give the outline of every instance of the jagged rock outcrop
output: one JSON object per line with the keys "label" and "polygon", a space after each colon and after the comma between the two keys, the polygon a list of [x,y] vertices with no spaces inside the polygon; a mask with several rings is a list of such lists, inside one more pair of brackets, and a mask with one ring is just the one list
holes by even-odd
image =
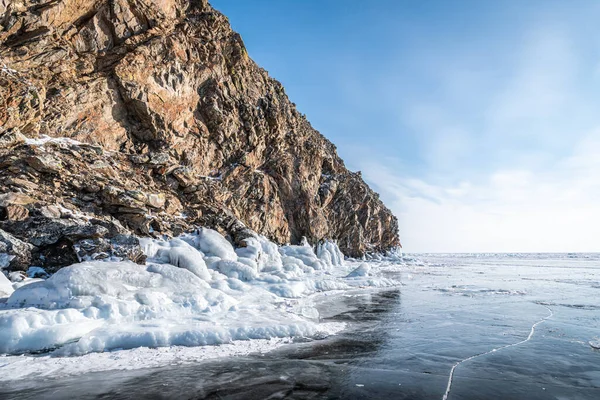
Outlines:
{"label": "jagged rock outcrop", "polygon": [[[249,58],[239,35],[232,31],[226,18],[203,0],[0,0],[0,192],[10,198],[0,205],[0,229],[32,246],[33,259],[40,264],[59,266],[82,254],[112,254],[122,247],[110,244],[118,235],[175,235],[200,224],[226,231],[236,243],[247,236],[248,227],[279,243],[298,242],[305,235],[312,243],[324,238],[335,238],[348,256],[389,249],[399,244],[396,219],[359,175],[346,169],[333,144],[316,131],[288,99],[282,86]],[[35,229],[48,230],[35,240],[30,238]],[[141,259],[130,242],[131,258]]]}

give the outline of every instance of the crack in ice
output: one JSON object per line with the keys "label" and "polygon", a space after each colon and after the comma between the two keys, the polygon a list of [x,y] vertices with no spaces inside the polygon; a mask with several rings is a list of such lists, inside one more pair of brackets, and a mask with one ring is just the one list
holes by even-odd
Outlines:
{"label": "crack in ice", "polygon": [[473,359],[493,353],[504,349],[520,345],[528,341],[533,337],[535,330],[537,326],[550,318],[554,315],[552,310],[548,307],[542,304],[540,304],[548,310],[550,314],[536,322],[536,323],[532,325],[531,330],[527,338],[519,342],[507,345],[497,348],[495,348],[489,351],[475,355],[459,361],[452,366],[450,373],[446,390],[443,396],[442,400],[447,400],[450,393],[454,375],[456,368],[460,365]]}

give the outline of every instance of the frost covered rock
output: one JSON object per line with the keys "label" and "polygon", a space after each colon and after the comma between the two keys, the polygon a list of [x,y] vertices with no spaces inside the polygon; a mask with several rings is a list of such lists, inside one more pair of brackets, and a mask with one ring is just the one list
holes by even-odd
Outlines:
{"label": "frost covered rock", "polygon": [[141,248],[139,239],[136,236],[123,234],[118,234],[110,239],[111,253],[112,256],[120,258],[123,260],[129,260],[142,265],[146,260],[146,256]]}
{"label": "frost covered rock", "polygon": [[31,264],[31,252],[32,246],[20,240],[8,233],[0,229],[0,269],[19,270],[25,270]]}

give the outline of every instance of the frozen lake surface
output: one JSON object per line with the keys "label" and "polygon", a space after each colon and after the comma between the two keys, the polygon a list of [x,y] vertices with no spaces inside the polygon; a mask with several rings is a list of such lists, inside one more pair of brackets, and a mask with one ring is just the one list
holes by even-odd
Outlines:
{"label": "frozen lake surface", "polygon": [[[0,398],[39,399],[88,398],[206,398],[255,399],[269,398],[442,399],[446,393],[448,399],[600,399],[600,350],[594,349],[600,340],[600,254],[517,255],[422,255],[407,258],[401,265],[387,262],[371,263],[385,276],[402,282],[400,287],[343,291],[317,297],[315,302],[323,321],[347,323],[344,331],[321,340],[297,340],[269,352],[197,362],[180,363],[172,359],[165,366],[129,371],[107,371],[60,378],[26,379],[0,382]],[[448,378],[455,365],[451,386]]]}

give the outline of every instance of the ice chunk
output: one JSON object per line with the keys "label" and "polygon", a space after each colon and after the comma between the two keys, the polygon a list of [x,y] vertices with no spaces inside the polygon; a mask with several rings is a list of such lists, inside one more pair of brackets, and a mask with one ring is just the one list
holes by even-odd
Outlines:
{"label": "ice chunk", "polygon": [[231,278],[235,278],[244,281],[249,281],[255,279],[257,275],[256,269],[249,266],[243,263],[236,261],[225,260],[221,260],[213,265],[214,269],[227,276]]}
{"label": "ice chunk", "polygon": [[13,282],[13,289],[16,290],[26,285],[37,282],[41,282],[45,280],[41,278],[26,278],[16,282]]}
{"label": "ice chunk", "polygon": [[14,283],[16,282],[20,282],[26,279],[27,279],[27,275],[22,271],[13,271],[7,274],[10,281]]}
{"label": "ice chunk", "polygon": [[257,262],[253,259],[244,257],[238,257],[238,262],[242,263],[252,268],[253,270],[258,271],[259,269]]}
{"label": "ice chunk", "polygon": [[271,242],[265,237],[261,235],[257,235],[256,237],[251,237],[244,239],[246,246],[235,250],[236,254],[241,258],[253,259],[256,263],[259,271],[272,271],[281,269],[283,265],[280,253],[279,253],[277,244]]}
{"label": "ice chunk", "polygon": [[0,298],[9,296],[13,293],[13,289],[12,284],[6,276],[0,270]]}
{"label": "ice chunk", "polygon": [[30,278],[46,278],[50,275],[43,268],[35,266],[32,266],[28,268],[27,272],[27,276]]}
{"label": "ice chunk", "polygon": [[338,246],[336,242],[330,240],[326,240],[321,242],[317,245],[317,256],[320,260],[324,261],[327,266],[331,267],[338,266],[342,266],[344,263],[344,256]]}
{"label": "ice chunk", "polygon": [[196,234],[184,235],[181,238],[200,250],[207,256],[215,256],[225,260],[230,260],[234,261],[237,260],[237,255],[232,246],[221,234],[214,230],[206,228],[199,228]]}
{"label": "ice chunk", "polygon": [[305,265],[317,270],[321,270],[325,268],[326,264],[318,259],[312,248],[308,245],[287,245],[289,246],[284,246],[279,249],[282,256],[284,256],[283,262],[285,267],[286,261],[290,262],[292,258],[302,261]]}
{"label": "ice chunk", "polygon": [[102,320],[91,320],[75,309],[41,311],[33,309],[26,309],[24,310],[10,310],[0,314],[0,353],[15,353],[31,351],[50,350],[61,344],[78,338],[102,324]]}
{"label": "ice chunk", "polygon": [[349,274],[347,276],[348,278],[357,277],[361,277],[368,276],[371,268],[367,263],[362,263],[355,269]]}
{"label": "ice chunk", "polygon": [[318,257],[310,245],[278,247],[263,236],[257,235],[246,239],[246,247],[234,251],[232,245],[215,230],[202,229],[194,234],[187,234],[172,240],[141,239],[140,243],[147,257],[147,265],[113,260],[84,262],[63,268],[46,280],[28,278],[19,283],[4,285],[10,291],[0,303],[0,352],[14,354],[25,352],[52,351],[54,355],[77,355],[120,348],[125,349],[143,346],[193,346],[227,343],[234,340],[263,339],[313,335],[323,330],[324,324],[318,322],[318,314],[306,297],[316,292],[347,289],[368,286],[389,286],[397,283],[368,273],[367,267],[355,268],[355,277],[347,278],[354,262],[344,265],[343,256],[334,242],[323,242],[317,249]]}
{"label": "ice chunk", "polygon": [[14,255],[10,255],[6,253],[0,253],[0,270],[5,268],[9,266],[11,261],[16,257]]}
{"label": "ice chunk", "polygon": [[[5,304],[13,309],[0,311],[0,331],[7,336],[0,336],[0,352],[9,353],[46,350],[57,347],[81,337],[103,326],[109,331],[125,324],[134,326],[160,324],[168,327],[174,321],[185,320],[186,316],[216,313],[225,311],[238,302],[222,291],[211,289],[208,284],[190,271],[167,264],[151,264],[143,266],[128,262],[105,262],[96,261],[77,264],[60,270],[47,280],[28,284],[14,291]],[[37,307],[19,311],[17,307]],[[93,352],[94,347],[89,344],[88,349]],[[165,335],[170,335],[167,328]]]}
{"label": "ice chunk", "polygon": [[202,279],[209,281],[211,277],[203,258],[204,254],[185,241],[180,239],[173,239],[169,241],[157,241],[150,239],[141,239],[140,242],[149,260],[159,262],[168,263],[181,268],[187,269],[195,275]]}

